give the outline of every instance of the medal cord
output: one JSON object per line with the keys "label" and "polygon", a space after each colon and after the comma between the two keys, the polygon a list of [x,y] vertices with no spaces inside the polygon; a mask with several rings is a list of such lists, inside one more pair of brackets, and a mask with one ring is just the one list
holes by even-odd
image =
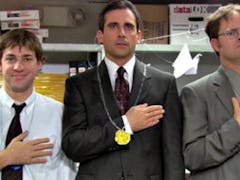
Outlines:
{"label": "medal cord", "polygon": [[[97,77],[99,86],[100,94],[103,104],[105,111],[110,121],[113,125],[115,128],[119,130],[124,129],[124,127],[122,128],[118,127],[116,123],[115,123],[110,115],[109,111],[106,104],[105,97],[103,91],[102,83],[99,72],[99,67],[97,67]],[[140,97],[141,92],[142,92],[144,81],[146,78],[146,73],[147,69],[146,67],[150,65],[148,64],[144,66],[143,76],[140,87],[138,92],[137,97],[134,103],[134,107],[136,105]]]}

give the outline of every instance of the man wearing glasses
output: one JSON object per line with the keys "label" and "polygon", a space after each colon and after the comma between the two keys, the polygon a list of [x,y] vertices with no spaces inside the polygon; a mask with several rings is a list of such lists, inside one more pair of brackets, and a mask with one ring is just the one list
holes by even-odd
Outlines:
{"label": "man wearing glasses", "polygon": [[187,85],[182,89],[181,98],[184,108],[184,129],[183,146],[185,162],[186,167],[191,171],[190,178],[192,180],[239,180],[240,174],[240,93],[240,5],[234,4],[230,4],[221,7],[209,17],[205,30],[210,40],[211,45],[220,59],[221,66],[215,72]]}

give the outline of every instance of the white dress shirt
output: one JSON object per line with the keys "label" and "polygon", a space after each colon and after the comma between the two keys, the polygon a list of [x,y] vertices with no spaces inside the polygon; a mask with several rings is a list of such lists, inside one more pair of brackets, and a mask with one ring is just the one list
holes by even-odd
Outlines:
{"label": "white dress shirt", "polygon": [[[54,145],[52,152],[52,156],[47,157],[47,163],[41,164],[31,164],[23,166],[23,180],[73,180],[75,176],[76,170],[76,165],[68,159],[66,158],[61,149],[61,141],[62,119],[63,105],[59,102],[47,97],[37,93],[34,90],[30,97],[25,101],[26,105],[22,111],[20,115],[22,130],[24,131],[28,130],[29,132],[28,136],[23,140],[31,140],[31,139],[48,137]],[[6,137],[10,124],[15,112],[12,106],[14,100],[9,97],[2,87],[0,90],[0,150],[3,150],[5,147],[5,143]],[[1,170],[0,172],[0,180],[1,180]]]}
{"label": "white dress shirt", "polygon": [[[124,78],[128,81],[129,85],[129,92],[131,92],[133,80],[133,75],[134,67],[136,60],[135,56],[133,56],[127,63],[123,65],[123,66],[126,71],[126,73],[124,73]],[[114,91],[115,83],[115,81],[117,77],[117,71],[119,67],[118,65],[109,59],[107,58],[105,58],[105,62],[107,67],[109,76],[111,83],[113,91]],[[126,116],[127,115],[122,115],[123,123],[124,123],[124,127],[125,131],[131,134],[133,134],[133,132],[130,125],[128,120]]]}

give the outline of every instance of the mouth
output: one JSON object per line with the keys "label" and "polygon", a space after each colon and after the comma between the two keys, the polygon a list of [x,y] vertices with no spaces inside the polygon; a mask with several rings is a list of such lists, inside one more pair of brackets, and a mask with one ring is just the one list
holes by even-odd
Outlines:
{"label": "mouth", "polygon": [[26,75],[20,74],[16,74],[12,76],[15,80],[20,80],[24,79]]}
{"label": "mouth", "polygon": [[127,47],[128,44],[125,42],[118,42],[115,44],[119,47]]}

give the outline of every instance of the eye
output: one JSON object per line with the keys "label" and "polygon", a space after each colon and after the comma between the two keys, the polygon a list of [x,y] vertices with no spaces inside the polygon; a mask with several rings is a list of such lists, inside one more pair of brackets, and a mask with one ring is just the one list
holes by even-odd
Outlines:
{"label": "eye", "polygon": [[33,59],[31,58],[25,58],[22,60],[27,61],[31,61]]}
{"label": "eye", "polygon": [[237,35],[238,31],[237,29],[232,29],[230,30],[225,32],[226,36],[233,37]]}
{"label": "eye", "polygon": [[108,26],[109,28],[113,30],[116,29],[117,29],[118,25],[117,27],[117,23],[110,23]]}
{"label": "eye", "polygon": [[13,64],[16,60],[17,59],[11,56],[7,56],[5,59],[6,62],[10,64]]}
{"label": "eye", "polygon": [[125,24],[125,30],[130,31],[134,30],[135,26],[132,24]]}
{"label": "eye", "polygon": [[33,60],[33,57],[31,56],[24,56],[23,59],[23,61],[28,62]]}

